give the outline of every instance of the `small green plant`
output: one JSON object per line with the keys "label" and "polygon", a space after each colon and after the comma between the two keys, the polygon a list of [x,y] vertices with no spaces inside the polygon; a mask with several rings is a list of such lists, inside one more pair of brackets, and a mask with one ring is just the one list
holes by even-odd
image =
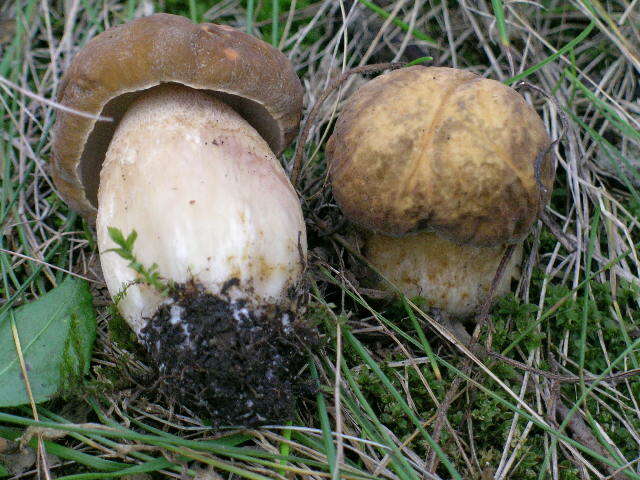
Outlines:
{"label": "small green plant", "polygon": [[137,237],[137,232],[134,230],[125,238],[124,234],[117,228],[113,227],[108,227],[108,232],[111,239],[120,247],[107,250],[106,252],[115,252],[122,258],[130,262],[128,266],[138,274],[138,283],[145,283],[152,286],[162,294],[165,295],[169,292],[170,286],[163,282],[157,270],[159,266],[155,263],[148,268],[138,261],[133,252],[133,248]]}

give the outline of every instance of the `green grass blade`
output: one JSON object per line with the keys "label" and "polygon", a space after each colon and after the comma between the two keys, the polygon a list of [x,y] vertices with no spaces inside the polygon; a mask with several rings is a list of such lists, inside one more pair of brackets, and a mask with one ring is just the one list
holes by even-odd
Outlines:
{"label": "green grass blade", "polygon": [[[405,32],[411,31],[411,34],[416,38],[432,45],[437,46],[438,44],[437,40],[422,32],[418,30],[414,29],[410,29],[410,26],[406,23],[396,18],[392,19],[392,23],[403,30]],[[371,1],[367,0],[357,0],[362,4],[383,18],[386,19],[390,17],[389,13]]]}
{"label": "green grass blade", "polygon": [[321,390],[320,381],[316,365],[312,359],[310,359],[309,364],[312,377],[315,381],[319,392],[316,395],[316,400],[320,422],[324,447],[324,452],[327,458],[329,470],[333,476],[336,468],[336,455],[335,446],[333,442],[332,433],[328,412],[324,396]]}
{"label": "green grass blade", "polygon": [[426,430],[418,418],[405,401],[400,394],[377,364],[366,351],[362,345],[345,326],[344,334],[345,338],[348,342],[358,353],[365,362],[374,372],[382,382],[421,433],[427,442],[436,453],[442,463],[455,480],[462,480],[462,476],[457,471],[454,466],[440,447]]}
{"label": "green grass blade", "polygon": [[524,79],[539,70],[546,65],[552,62],[576,47],[578,45],[587,38],[595,26],[593,20],[581,33],[563,47],[535,65],[525,70],[521,73],[506,80],[504,83],[508,85],[512,85]]}
{"label": "green grass blade", "polygon": [[504,6],[501,0],[491,0],[491,1],[498,30],[500,42],[505,48],[510,46],[509,36],[508,38],[506,23],[504,10]]}
{"label": "green grass blade", "polygon": [[247,0],[246,17],[246,31],[248,35],[253,35],[255,8],[255,0]]}
{"label": "green grass blade", "polygon": [[279,43],[279,26],[280,4],[280,0],[272,0],[272,22],[271,29],[272,27],[271,41],[272,45],[277,48]]}

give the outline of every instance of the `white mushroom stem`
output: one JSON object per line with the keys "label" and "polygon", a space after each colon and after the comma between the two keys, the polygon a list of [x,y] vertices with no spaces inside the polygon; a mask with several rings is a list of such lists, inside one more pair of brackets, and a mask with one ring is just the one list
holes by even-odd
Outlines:
{"label": "white mushroom stem", "polygon": [[[385,278],[393,283],[408,297],[420,296],[425,298],[430,307],[435,307],[457,317],[464,317],[478,312],[485,300],[505,250],[505,246],[483,247],[456,244],[433,233],[418,233],[401,238],[397,238],[376,234],[369,234],[366,240],[366,256]],[[519,267],[522,256],[522,248],[519,244],[507,265],[495,293],[494,299],[510,291],[511,280],[519,276]]]}
{"label": "white mushroom stem", "polygon": [[[231,108],[207,93],[182,87],[166,85],[154,88],[141,96],[130,108],[119,125],[107,152],[100,179],[97,233],[104,276],[111,295],[115,296],[136,279],[136,274],[120,256],[108,250],[116,246],[108,234],[108,227],[117,227],[125,236],[134,230],[139,234],[133,250],[138,260],[147,267],[157,264],[161,278],[180,284],[194,283],[215,296],[231,281],[238,281],[227,293],[235,300],[241,299],[256,307],[282,302],[301,276],[306,252],[306,241],[304,223],[298,199],[283,170],[267,144],[253,128]],[[136,284],[128,288],[117,308],[138,335],[165,299],[150,285]]]}

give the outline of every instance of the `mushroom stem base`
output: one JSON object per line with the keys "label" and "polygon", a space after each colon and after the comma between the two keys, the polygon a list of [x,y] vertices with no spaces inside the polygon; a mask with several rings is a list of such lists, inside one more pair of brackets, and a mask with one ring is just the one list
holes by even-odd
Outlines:
{"label": "mushroom stem base", "polygon": [[[426,300],[428,305],[460,318],[468,317],[478,313],[486,298],[507,245],[491,247],[480,247],[468,245],[459,245],[431,232],[423,232],[398,238],[372,233],[367,236],[365,250],[366,256],[373,266],[408,297],[420,296]],[[518,245],[506,267],[503,275],[497,286],[494,299],[510,292],[511,280],[520,276],[519,267],[522,257],[522,246]],[[376,279],[380,288],[387,289],[386,282]]]}
{"label": "mushroom stem base", "polygon": [[297,376],[306,362],[306,347],[317,344],[317,338],[312,329],[299,319],[291,308],[284,305],[259,307],[241,299],[230,299],[224,291],[218,295],[214,295],[195,285],[182,285],[174,288],[170,298],[165,301],[141,332],[140,339],[150,355],[159,372],[161,388],[167,397],[189,408],[196,414],[210,418],[215,425],[230,425],[253,426],[269,423],[280,423],[291,419],[294,409],[295,398],[301,394],[312,392],[312,387]]}

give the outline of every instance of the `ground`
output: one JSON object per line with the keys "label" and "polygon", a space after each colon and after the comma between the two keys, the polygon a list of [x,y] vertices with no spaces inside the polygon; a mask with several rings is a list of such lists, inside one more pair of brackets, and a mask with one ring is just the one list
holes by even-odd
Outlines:
{"label": "ground", "polygon": [[[640,318],[639,239],[640,187],[640,2],[625,0],[463,1],[271,0],[84,0],[54,1],[18,0],[0,4],[0,156],[2,163],[0,262],[0,323],[10,321],[13,309],[36,300],[71,274],[90,283],[98,318],[97,342],[85,384],[35,408],[29,406],[0,409],[0,474],[50,478],[105,478],[137,474],[153,478],[173,477],[226,478],[555,479],[640,478]],[[119,318],[103,285],[92,227],[65,206],[52,183],[49,168],[51,130],[56,113],[55,92],[72,56],[87,40],[111,25],[160,11],[238,27],[279,47],[291,60],[305,87],[303,157],[298,183],[309,234],[308,303],[304,318],[319,331],[319,348],[300,364],[299,375],[309,382],[290,422],[252,429],[212,429],[208,420],[166,399],[143,353]],[[381,62],[409,62],[462,68],[516,87],[540,115],[552,140],[556,177],[550,202],[525,241],[521,276],[485,319],[477,317],[461,322],[433,309],[420,298],[398,299],[362,279],[371,276],[360,248],[360,235],[341,215],[326,181],[325,144],[346,98],[377,72],[355,73],[325,98],[322,94],[344,70]],[[295,142],[280,159],[288,172],[293,171]],[[21,434],[30,447],[20,450],[15,442]]]}

